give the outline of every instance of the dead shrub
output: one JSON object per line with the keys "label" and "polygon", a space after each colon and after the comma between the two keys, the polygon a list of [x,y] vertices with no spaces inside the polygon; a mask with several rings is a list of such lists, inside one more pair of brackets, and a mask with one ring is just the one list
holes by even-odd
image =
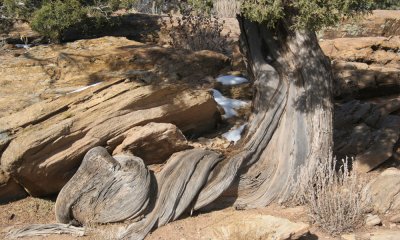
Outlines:
{"label": "dead shrub", "polygon": [[326,161],[317,161],[308,164],[300,169],[297,179],[292,181],[292,188],[295,192],[291,199],[292,202],[299,204],[304,204],[308,205],[309,211],[309,215],[314,223],[318,225],[324,230],[333,235],[339,234],[354,229],[360,223],[368,205],[367,195],[364,190],[365,182],[359,177],[355,171],[350,171],[350,166],[349,159],[338,161],[333,157]]}
{"label": "dead shrub", "polygon": [[230,54],[232,44],[229,39],[231,31],[224,35],[222,33],[225,21],[221,21],[217,18],[190,11],[185,12],[180,16],[174,16],[170,13],[167,19],[162,21],[162,27],[161,34],[168,36],[167,44],[168,44],[175,48],[184,49],[195,51],[205,50],[209,50],[226,54]]}
{"label": "dead shrub", "polygon": [[240,11],[240,6],[241,4],[239,0],[215,0],[213,4],[213,9],[214,13],[217,17],[224,18],[235,18],[236,16]]}

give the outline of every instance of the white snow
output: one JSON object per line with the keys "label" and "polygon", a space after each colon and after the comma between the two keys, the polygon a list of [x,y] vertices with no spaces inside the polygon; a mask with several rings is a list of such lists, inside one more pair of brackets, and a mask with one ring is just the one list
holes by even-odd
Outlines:
{"label": "white snow", "polygon": [[236,127],[233,128],[229,131],[221,135],[229,141],[233,141],[235,143],[241,139],[241,133],[242,133],[244,129],[247,124],[243,124],[243,125]]}
{"label": "white snow", "polygon": [[224,75],[226,76],[221,76],[216,79],[216,80],[224,85],[236,85],[244,83],[247,83],[248,81],[247,79],[242,77],[230,75]]}
{"label": "white snow", "polygon": [[97,85],[101,84],[101,82],[97,82],[99,83],[96,83],[86,86],[81,87],[75,90],[68,93],[68,94],[73,93],[75,93],[80,92],[87,89],[91,87],[97,86]]}
{"label": "white snow", "polygon": [[225,114],[221,116],[225,119],[227,119],[237,115],[239,114],[235,111],[240,108],[245,107],[250,103],[244,101],[233,99],[227,98],[222,95],[218,90],[212,89],[214,98],[218,105],[220,105],[224,110]]}
{"label": "white snow", "polygon": [[29,49],[31,46],[31,44],[15,44],[15,47],[20,48]]}

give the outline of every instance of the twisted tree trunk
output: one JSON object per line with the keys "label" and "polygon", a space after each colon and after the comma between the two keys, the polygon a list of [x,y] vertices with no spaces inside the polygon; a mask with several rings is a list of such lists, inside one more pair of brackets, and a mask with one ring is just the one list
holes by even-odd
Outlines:
{"label": "twisted tree trunk", "polygon": [[[239,16],[242,49],[247,58],[249,70],[255,80],[256,96],[254,100],[254,113],[248,125],[245,137],[234,154],[221,160],[220,155],[212,151],[195,149],[176,153],[168,161],[162,171],[149,180],[146,168],[139,163],[137,158],[119,156],[114,159],[103,150],[99,149],[88,154],[78,172],[64,188],[57,199],[57,215],[63,223],[72,223],[76,220],[81,223],[93,221],[98,216],[102,216],[101,209],[95,208],[96,214],[80,214],[79,209],[90,209],[90,204],[97,206],[108,206],[107,214],[113,214],[109,209],[118,209],[121,200],[120,196],[129,196],[127,209],[132,209],[131,213],[116,211],[116,215],[99,218],[99,222],[103,223],[110,219],[114,222],[134,217],[141,213],[145,213],[145,218],[128,226],[126,231],[119,237],[125,239],[142,239],[153,229],[176,219],[186,211],[202,209],[206,207],[221,206],[222,202],[236,205],[241,208],[250,208],[266,206],[273,201],[284,201],[291,192],[290,179],[296,176],[296,169],[307,162],[330,157],[332,142],[332,117],[331,86],[332,75],[329,62],[320,49],[315,34],[311,32],[290,31],[282,21],[274,31],[259,23],[251,22]],[[134,171],[139,179],[127,178],[125,172],[130,170],[118,167],[120,159],[135,159],[136,166],[141,166]],[[133,201],[135,194],[128,194],[133,191],[141,196],[140,201]],[[104,198],[108,193],[120,193],[117,197]],[[107,167],[102,167],[101,160],[113,163]],[[106,176],[107,183],[97,183],[103,179],[98,176]],[[84,218],[93,215],[90,220]],[[101,204],[97,201],[108,201]]]}

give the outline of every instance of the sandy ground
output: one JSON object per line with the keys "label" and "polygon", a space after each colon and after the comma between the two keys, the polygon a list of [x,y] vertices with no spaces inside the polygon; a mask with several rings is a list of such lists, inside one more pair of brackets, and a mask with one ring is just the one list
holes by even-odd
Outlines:
{"label": "sandy ground", "polygon": [[[19,227],[35,223],[55,223],[54,207],[55,203],[53,200],[47,200],[30,197],[7,204],[0,205],[0,232],[6,230],[11,227]],[[205,213],[198,213],[192,216],[186,216],[178,220],[156,230],[146,237],[146,240],[187,240],[200,239],[200,232],[204,229],[210,227],[228,218],[233,217],[239,212],[231,207],[226,209]],[[277,216],[286,218],[294,222],[308,222],[307,212],[305,208],[301,207],[291,208],[287,208],[277,205],[272,205],[268,207],[243,211],[240,213],[246,213],[261,214]],[[114,231],[122,225],[108,225],[106,226],[91,226],[86,236],[82,237],[77,237],[65,235],[55,235],[44,237],[23,238],[25,239],[34,240],[44,239],[47,240],[59,240],[81,239],[88,240],[115,239],[115,235]],[[317,228],[312,228],[312,234],[306,237],[301,240],[326,239],[334,239]],[[5,235],[0,235],[0,239],[5,239]],[[318,238],[314,237],[318,234]]]}

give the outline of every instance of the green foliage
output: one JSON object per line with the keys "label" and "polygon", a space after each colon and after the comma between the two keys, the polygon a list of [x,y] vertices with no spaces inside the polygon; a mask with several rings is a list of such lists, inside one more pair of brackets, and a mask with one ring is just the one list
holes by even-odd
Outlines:
{"label": "green foliage", "polygon": [[375,0],[374,7],[374,9],[387,9],[400,10],[400,1],[398,0]]}
{"label": "green foliage", "polygon": [[266,22],[270,27],[274,26],[277,21],[283,19],[285,16],[285,11],[283,2],[280,0],[247,0],[243,1],[241,10],[245,17],[253,21],[262,22]]}
{"label": "green foliage", "polygon": [[41,5],[42,1],[43,0],[2,0],[0,4],[2,5],[3,9],[3,14],[7,16],[7,17],[28,20],[31,16],[35,9]]}
{"label": "green foliage", "polygon": [[65,1],[57,0],[44,3],[40,9],[35,12],[31,24],[32,28],[36,31],[47,37],[53,41],[60,41],[64,32],[72,27],[84,22],[87,17],[87,9],[83,7],[81,3],[77,0],[67,0]]}
{"label": "green foliage", "polygon": [[190,6],[204,14],[210,14],[213,6],[213,0],[189,0],[187,1]]}
{"label": "green foliage", "polygon": [[243,15],[253,21],[264,22],[271,27],[274,27],[278,21],[283,21],[294,29],[306,29],[317,30],[327,26],[332,26],[344,18],[355,16],[357,14],[369,12],[373,6],[373,0],[299,0],[295,1],[275,0],[245,0],[242,5],[242,11]]}

